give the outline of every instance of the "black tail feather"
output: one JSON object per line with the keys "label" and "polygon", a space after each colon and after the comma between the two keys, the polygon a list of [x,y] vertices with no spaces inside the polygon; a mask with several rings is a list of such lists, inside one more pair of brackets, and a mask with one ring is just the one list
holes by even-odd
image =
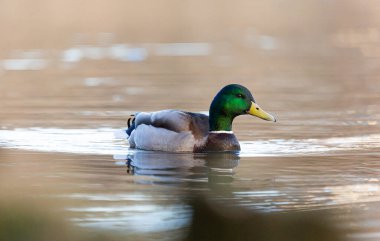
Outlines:
{"label": "black tail feather", "polygon": [[135,128],[135,115],[130,115],[132,116],[128,119],[127,123],[128,129],[127,128],[126,132],[129,137],[130,135]]}

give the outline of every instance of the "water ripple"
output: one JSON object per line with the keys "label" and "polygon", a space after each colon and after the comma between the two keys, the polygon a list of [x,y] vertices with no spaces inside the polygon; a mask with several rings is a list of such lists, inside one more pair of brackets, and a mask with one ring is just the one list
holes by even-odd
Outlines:
{"label": "water ripple", "polygon": [[[100,155],[121,155],[132,152],[128,147],[128,143],[122,139],[115,139],[114,134],[118,130],[110,128],[90,129],[71,129],[49,128],[18,128],[11,130],[0,130],[0,147],[18,149],[49,152],[57,152]],[[278,139],[247,141],[242,141],[240,156],[244,157],[267,156],[289,156],[312,155],[345,154],[343,153],[353,151],[359,152],[362,151],[372,151],[376,152],[380,147],[380,134],[372,134],[370,135],[314,139]]]}

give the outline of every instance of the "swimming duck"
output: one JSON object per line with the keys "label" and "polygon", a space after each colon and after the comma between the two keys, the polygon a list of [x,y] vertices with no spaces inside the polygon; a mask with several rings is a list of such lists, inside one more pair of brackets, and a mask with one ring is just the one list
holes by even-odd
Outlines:
{"label": "swimming duck", "polygon": [[177,110],[165,110],[154,112],[141,112],[137,113],[126,131],[130,147],[139,149],[148,150],[172,152],[197,152],[220,151],[239,151],[240,147],[239,143],[232,130],[232,123],[235,117],[242,115],[249,114],[268,121],[277,121],[274,117],[261,109],[256,102],[251,93],[246,87],[236,84],[231,84],[222,88],[214,98],[210,106],[209,112],[209,116],[199,113],[195,113]]}

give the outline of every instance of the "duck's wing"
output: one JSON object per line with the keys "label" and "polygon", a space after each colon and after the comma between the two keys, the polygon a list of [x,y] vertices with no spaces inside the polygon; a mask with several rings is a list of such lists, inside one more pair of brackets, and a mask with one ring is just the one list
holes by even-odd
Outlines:
{"label": "duck's wing", "polygon": [[132,124],[127,131],[130,147],[147,150],[154,150],[174,152],[193,152],[195,147],[204,143],[208,134],[208,116],[201,114],[192,113],[175,110],[165,110],[151,113],[139,112],[136,116]]}
{"label": "duck's wing", "polygon": [[200,139],[208,135],[209,131],[209,117],[206,115],[200,113],[184,112],[191,117],[191,119],[189,124],[189,128],[195,138],[196,139]]}
{"label": "duck's wing", "polygon": [[134,121],[129,129],[129,134],[140,125],[144,124],[146,125],[165,129],[179,133],[180,132],[191,132],[196,139],[204,137],[208,134],[209,127],[208,116],[203,114],[197,113],[187,112],[176,110],[162,110],[164,111],[150,112],[141,112],[136,114]]}

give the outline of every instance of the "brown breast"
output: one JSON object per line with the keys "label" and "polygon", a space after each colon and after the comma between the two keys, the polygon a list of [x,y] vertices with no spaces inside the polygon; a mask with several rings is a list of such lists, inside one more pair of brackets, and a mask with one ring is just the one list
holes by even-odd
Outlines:
{"label": "brown breast", "polygon": [[207,138],[207,140],[203,146],[198,147],[194,147],[194,152],[198,152],[217,151],[239,151],[240,149],[240,145],[237,139],[234,134],[224,133],[210,133]]}

